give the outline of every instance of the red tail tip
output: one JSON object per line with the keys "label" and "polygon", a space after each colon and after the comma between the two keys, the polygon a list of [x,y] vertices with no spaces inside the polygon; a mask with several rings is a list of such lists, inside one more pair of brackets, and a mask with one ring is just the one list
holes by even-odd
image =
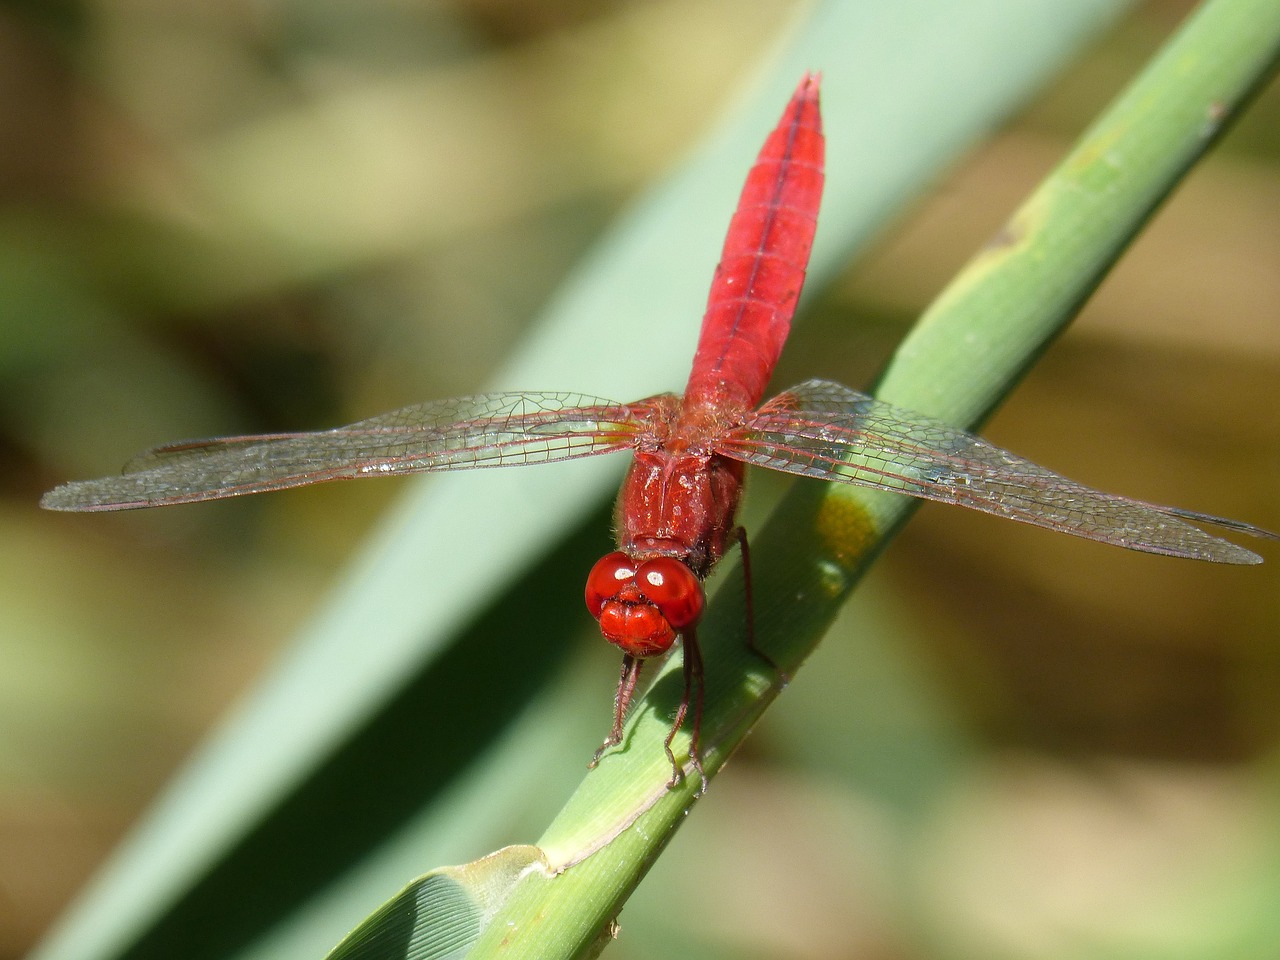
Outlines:
{"label": "red tail tip", "polygon": [[818,96],[822,80],[822,71],[807,71],[803,76],[796,90],[795,96],[797,99],[816,100]]}

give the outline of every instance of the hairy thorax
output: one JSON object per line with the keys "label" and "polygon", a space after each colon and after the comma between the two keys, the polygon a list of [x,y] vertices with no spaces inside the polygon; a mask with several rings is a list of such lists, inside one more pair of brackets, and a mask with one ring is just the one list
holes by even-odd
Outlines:
{"label": "hairy thorax", "polygon": [[711,440],[729,425],[724,415],[704,406],[685,408],[676,396],[665,396],[652,399],[655,429],[638,448],[619,495],[617,518],[619,547],[636,560],[657,556],[677,557],[686,563],[702,578],[723,554],[732,531],[743,482],[743,464],[714,454]]}

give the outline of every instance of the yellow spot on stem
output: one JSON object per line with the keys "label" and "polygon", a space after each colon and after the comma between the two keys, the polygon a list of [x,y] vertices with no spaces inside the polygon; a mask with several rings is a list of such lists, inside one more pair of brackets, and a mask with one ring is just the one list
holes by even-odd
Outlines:
{"label": "yellow spot on stem", "polygon": [[833,493],[823,498],[816,519],[816,527],[825,552],[834,563],[845,569],[853,569],[875,542],[879,532],[870,514],[852,498]]}

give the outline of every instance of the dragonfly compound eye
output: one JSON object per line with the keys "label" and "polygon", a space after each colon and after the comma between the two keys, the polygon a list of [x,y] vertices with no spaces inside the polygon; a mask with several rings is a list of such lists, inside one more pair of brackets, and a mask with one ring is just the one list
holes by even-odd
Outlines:
{"label": "dragonfly compound eye", "polygon": [[681,631],[697,623],[701,616],[705,601],[703,590],[697,577],[687,565],[676,559],[667,557],[658,557],[644,562],[635,570],[635,581],[643,597],[655,605],[675,631]]}
{"label": "dragonfly compound eye", "polygon": [[660,557],[648,560],[638,565],[623,552],[613,552],[597,562],[588,576],[585,597],[588,610],[598,621],[605,638],[634,657],[645,658],[663,654],[673,645],[679,632],[692,626],[700,617],[704,602],[701,586],[697,578],[685,564],[673,558]]}
{"label": "dragonfly compound eye", "polygon": [[616,551],[600,559],[593,567],[588,576],[585,591],[585,599],[588,610],[594,618],[599,619],[606,602],[617,598],[625,586],[634,580],[636,566],[626,554]]}

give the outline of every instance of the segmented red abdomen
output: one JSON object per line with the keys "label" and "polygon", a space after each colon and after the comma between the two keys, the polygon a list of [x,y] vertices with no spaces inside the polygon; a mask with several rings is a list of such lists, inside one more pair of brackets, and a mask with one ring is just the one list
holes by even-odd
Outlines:
{"label": "segmented red abdomen", "polygon": [[819,76],[806,74],[776,129],[771,133],[749,175],[731,224],[713,282],[685,398],[686,404],[713,404],[727,410],[752,408],[760,401],[788,334],[794,310],[802,288],[814,235],[823,184],[824,145],[818,99]]}

